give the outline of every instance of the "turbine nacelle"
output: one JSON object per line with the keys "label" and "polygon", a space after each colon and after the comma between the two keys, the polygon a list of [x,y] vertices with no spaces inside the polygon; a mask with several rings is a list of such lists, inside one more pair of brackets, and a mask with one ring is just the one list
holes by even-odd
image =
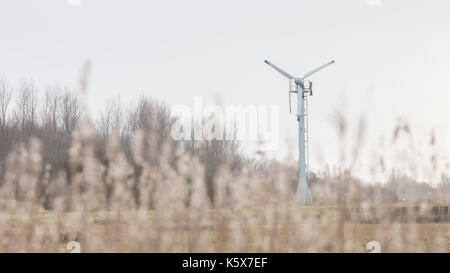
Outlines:
{"label": "turbine nacelle", "polygon": [[300,78],[297,78],[293,79],[291,84],[294,84],[303,88],[303,89],[310,90],[312,89],[312,81],[308,80],[304,80]]}
{"label": "turbine nacelle", "polygon": [[304,85],[304,83],[302,79],[302,78],[297,77],[297,78],[294,79],[295,84],[302,86]]}

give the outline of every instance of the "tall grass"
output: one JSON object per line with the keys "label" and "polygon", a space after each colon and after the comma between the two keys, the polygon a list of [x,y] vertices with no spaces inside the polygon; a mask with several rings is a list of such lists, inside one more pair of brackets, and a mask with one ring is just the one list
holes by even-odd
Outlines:
{"label": "tall grass", "polygon": [[[188,142],[175,142],[159,131],[139,127],[124,136],[117,128],[106,137],[100,137],[96,126],[87,117],[71,132],[64,168],[54,166],[47,161],[43,141],[39,136],[31,136],[13,147],[5,158],[0,190],[0,252],[64,252],[68,241],[79,241],[82,252],[366,252],[367,242],[378,241],[382,251],[395,252],[450,251],[449,225],[444,222],[429,222],[430,208],[437,200],[408,196],[408,205],[412,208],[399,216],[395,209],[399,200],[396,189],[378,185],[365,186],[352,176],[351,169],[332,172],[326,170],[310,178],[314,200],[312,206],[301,206],[295,197],[296,166],[291,162],[241,160],[236,164],[236,156],[228,149],[223,150],[220,164],[211,165],[211,143],[206,141]],[[392,175],[391,186],[404,183],[401,176]],[[146,114],[137,110],[135,117]],[[439,198],[443,205],[446,198]]]}

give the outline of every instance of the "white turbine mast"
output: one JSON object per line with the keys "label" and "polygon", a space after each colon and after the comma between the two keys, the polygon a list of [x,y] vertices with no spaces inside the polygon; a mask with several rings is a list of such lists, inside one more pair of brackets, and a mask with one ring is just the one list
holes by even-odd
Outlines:
{"label": "white turbine mast", "polygon": [[307,73],[302,77],[294,77],[268,61],[266,59],[264,62],[283,75],[290,80],[289,99],[289,107],[291,113],[291,93],[297,93],[297,117],[299,133],[299,153],[298,168],[299,174],[297,190],[296,194],[302,204],[305,205],[309,204],[312,200],[310,191],[308,185],[309,150],[308,147],[308,106],[307,99],[308,95],[312,95],[312,81],[305,81],[309,77],[330,65],[336,62],[333,60]]}

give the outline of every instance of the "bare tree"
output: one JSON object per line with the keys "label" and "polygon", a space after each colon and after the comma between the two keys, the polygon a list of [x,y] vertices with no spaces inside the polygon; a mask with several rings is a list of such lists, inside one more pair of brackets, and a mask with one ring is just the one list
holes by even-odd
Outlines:
{"label": "bare tree", "polygon": [[6,79],[4,77],[0,78],[0,126],[4,129],[6,125],[7,113],[9,106],[12,97],[9,84]]}
{"label": "bare tree", "polygon": [[123,129],[122,109],[120,101],[120,97],[115,100],[107,100],[104,110],[102,110],[99,117],[97,121],[97,129],[100,135],[103,139],[108,140],[111,134],[115,131],[121,136]]}
{"label": "bare tree", "polygon": [[61,97],[61,90],[59,86],[53,86],[55,87],[48,88],[44,96],[44,101],[42,115],[43,113],[43,127],[50,128],[54,132],[58,131],[59,126],[58,122],[59,120],[59,116],[60,110],[59,112]]}
{"label": "bare tree", "polygon": [[65,132],[70,133],[78,126],[79,121],[81,117],[81,108],[80,99],[77,94],[76,94],[69,89],[67,87],[65,91],[60,98],[60,116],[62,128]]}
{"label": "bare tree", "polygon": [[138,100],[137,105],[131,105],[127,114],[127,133],[132,134],[138,130],[141,129],[147,132],[152,129],[155,112],[155,103],[149,99],[144,97],[142,97]]}
{"label": "bare tree", "polygon": [[123,132],[124,127],[123,122],[123,111],[120,100],[120,97],[116,97],[118,98],[114,101],[112,101],[113,115],[113,129],[114,131],[115,129],[120,136]]}
{"label": "bare tree", "polygon": [[138,128],[147,132],[152,131],[157,134],[161,138],[165,137],[170,131],[171,126],[172,126],[176,119],[171,115],[170,109],[164,102],[158,103],[151,99],[145,97],[141,97],[138,101],[136,106],[132,105],[129,109],[126,119],[127,123],[127,132],[130,134],[134,133]]}
{"label": "bare tree", "polygon": [[167,137],[172,127],[176,120],[177,119],[172,116],[170,109],[166,104],[162,102],[163,103],[159,103],[156,105],[155,114],[156,124],[157,130],[161,139]]}
{"label": "bare tree", "polygon": [[113,113],[113,108],[109,100],[108,102],[107,100],[104,110],[101,111],[100,116],[97,122],[97,128],[101,137],[106,140],[108,140],[111,134],[112,127]]}
{"label": "bare tree", "polygon": [[20,85],[18,91],[17,103],[15,113],[14,115],[17,123],[18,123],[20,128],[23,133],[30,133],[33,129],[37,127],[38,102],[38,91],[34,84],[31,80],[23,80]]}

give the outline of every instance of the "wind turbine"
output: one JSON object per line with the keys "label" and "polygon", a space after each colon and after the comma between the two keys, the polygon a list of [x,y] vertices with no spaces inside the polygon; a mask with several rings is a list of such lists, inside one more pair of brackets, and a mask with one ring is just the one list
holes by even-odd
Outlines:
{"label": "wind turbine", "polygon": [[311,195],[308,186],[308,156],[309,152],[308,147],[308,132],[307,128],[308,124],[307,119],[307,95],[313,95],[312,90],[312,81],[305,81],[309,77],[330,65],[336,62],[333,60],[307,73],[302,77],[294,77],[268,61],[266,59],[264,62],[289,79],[290,83],[289,98],[290,113],[291,111],[291,93],[297,93],[297,117],[299,133],[299,158],[298,163],[299,179],[296,194],[302,204],[305,205],[311,203]]}

